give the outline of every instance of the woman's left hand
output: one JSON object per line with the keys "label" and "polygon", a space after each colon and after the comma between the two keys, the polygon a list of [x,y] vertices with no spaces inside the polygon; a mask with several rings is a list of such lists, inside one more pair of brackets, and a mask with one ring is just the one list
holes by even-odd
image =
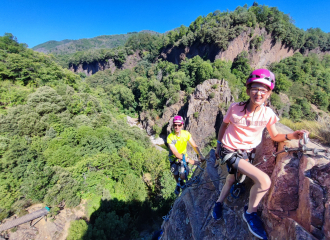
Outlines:
{"label": "woman's left hand", "polygon": [[306,130],[298,130],[293,133],[294,139],[302,139],[305,132],[306,133],[308,138],[309,132]]}

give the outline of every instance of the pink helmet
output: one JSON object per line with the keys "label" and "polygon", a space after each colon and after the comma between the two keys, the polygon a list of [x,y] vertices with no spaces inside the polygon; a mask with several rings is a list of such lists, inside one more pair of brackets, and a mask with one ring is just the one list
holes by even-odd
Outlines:
{"label": "pink helmet", "polygon": [[272,90],[274,89],[275,85],[275,75],[270,71],[266,69],[257,69],[253,71],[252,72],[246,82],[246,86],[253,83],[261,83],[266,85],[267,86]]}
{"label": "pink helmet", "polygon": [[184,121],[182,117],[178,115],[174,117],[173,120],[173,125],[175,123],[179,123],[184,124]]}

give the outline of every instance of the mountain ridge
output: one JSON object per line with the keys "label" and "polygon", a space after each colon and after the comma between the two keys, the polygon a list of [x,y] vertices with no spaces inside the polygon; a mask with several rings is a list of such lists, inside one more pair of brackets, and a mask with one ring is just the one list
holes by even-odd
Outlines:
{"label": "mountain ridge", "polygon": [[[56,54],[66,54],[92,49],[109,48],[113,48],[121,46],[124,46],[129,37],[140,32],[129,32],[125,34],[101,35],[90,38],[84,38],[73,40],[75,39],[65,39],[60,41],[52,40],[39,44],[31,48],[35,51],[42,52],[47,54],[51,53]],[[150,30],[141,30],[142,33],[158,34],[160,33]]]}

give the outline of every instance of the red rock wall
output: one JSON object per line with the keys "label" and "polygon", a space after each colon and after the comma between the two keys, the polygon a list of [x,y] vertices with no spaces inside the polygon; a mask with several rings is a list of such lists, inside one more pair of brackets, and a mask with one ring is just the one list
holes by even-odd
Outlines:
{"label": "red rock wall", "polygon": [[[269,33],[268,35],[265,29],[256,28],[253,35],[250,37],[251,29],[247,30],[230,42],[228,48],[225,50],[219,48],[214,44],[202,44],[196,43],[189,47],[178,47],[172,46],[164,50],[161,54],[162,58],[171,62],[178,64],[185,58],[191,58],[197,55],[203,57],[208,56],[206,57],[212,61],[218,59],[233,61],[243,50],[249,52],[250,65],[254,68],[269,66],[272,62],[278,62],[284,58],[292,56],[295,52],[294,50],[283,45],[280,41],[274,42],[274,41]],[[256,36],[262,36],[265,38],[259,50],[253,50],[249,51],[250,41]],[[311,51],[321,55],[326,53],[319,50],[319,48]]]}
{"label": "red rock wall", "polygon": [[[282,153],[275,158],[271,156],[276,149],[276,145],[265,131],[262,143],[258,146],[255,163],[262,163],[257,167],[263,170],[271,177],[272,183],[270,189],[258,206],[269,239],[330,239],[330,160],[322,156],[315,156],[306,154],[302,155],[295,153]],[[169,220],[163,223],[162,228],[164,232],[163,239],[255,239],[248,229],[246,224],[242,219],[243,206],[248,203],[249,189],[252,185],[252,180],[246,179],[246,192],[237,199],[228,198],[225,202],[223,213],[223,219],[216,221],[211,217],[211,212],[215,202],[223,186],[227,172],[226,167],[215,164],[214,150],[210,151],[206,164],[202,165],[204,171],[198,170],[194,176],[199,176],[201,185],[196,187],[187,187],[175,202]],[[284,145],[291,147],[298,147],[298,141],[288,141],[278,144],[278,150],[283,149]],[[277,128],[281,133],[287,133],[293,131],[278,123]],[[311,148],[322,148],[310,142],[307,146]],[[263,161],[264,157],[270,160]]]}
{"label": "red rock wall", "polygon": [[75,64],[71,64],[68,69],[75,73],[79,73],[82,72],[86,74],[86,76],[90,76],[95,73],[99,71],[103,71],[109,69],[110,69],[112,73],[117,69],[130,69],[134,68],[139,60],[141,60],[141,57],[139,56],[139,52],[137,52],[132,55],[127,56],[126,60],[124,64],[120,66],[116,66],[115,62],[111,59],[109,59],[101,61],[95,61],[91,63],[81,63],[77,65]]}

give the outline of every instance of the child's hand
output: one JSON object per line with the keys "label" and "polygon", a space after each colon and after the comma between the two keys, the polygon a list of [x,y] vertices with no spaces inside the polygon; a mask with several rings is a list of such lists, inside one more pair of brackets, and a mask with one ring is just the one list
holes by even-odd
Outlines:
{"label": "child's hand", "polygon": [[302,139],[305,132],[306,133],[308,138],[309,132],[306,130],[298,130],[294,132],[293,135],[294,135],[294,139]]}

